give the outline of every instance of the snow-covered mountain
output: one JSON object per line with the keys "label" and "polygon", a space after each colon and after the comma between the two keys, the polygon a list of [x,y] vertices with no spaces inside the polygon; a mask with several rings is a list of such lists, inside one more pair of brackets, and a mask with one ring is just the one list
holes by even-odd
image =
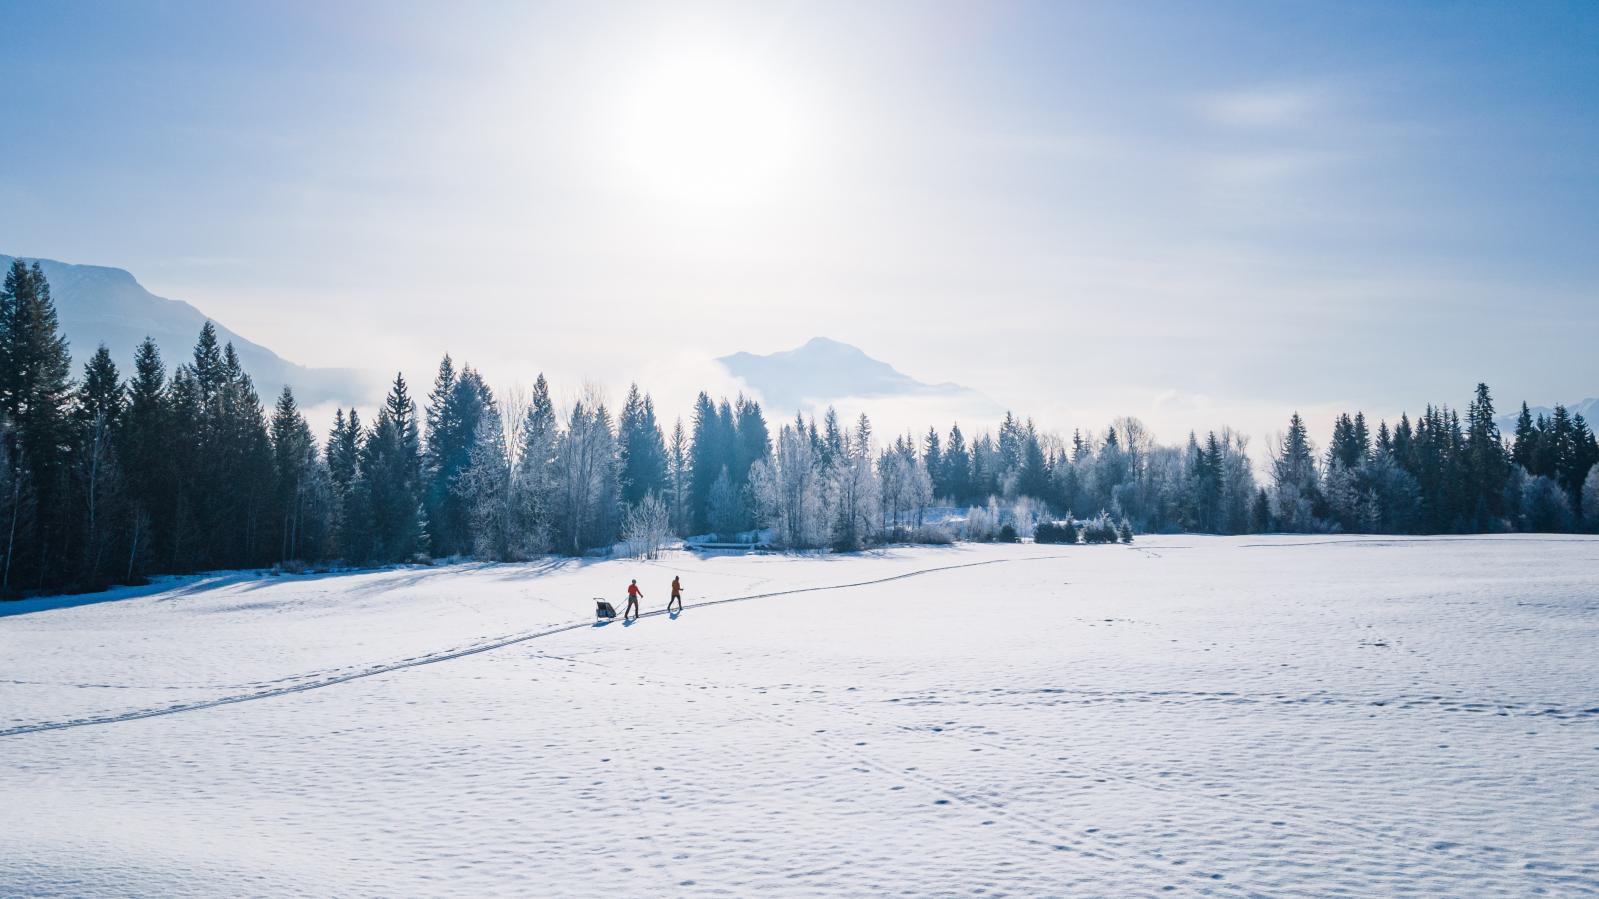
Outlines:
{"label": "snow-covered mountain", "polygon": [[[1573,415],[1581,414],[1591,427],[1599,426],[1599,397],[1591,397],[1575,403],[1566,404],[1567,412]],[[1519,402],[1511,411],[1496,418],[1496,422],[1502,433],[1508,436],[1514,433],[1520,411]],[[1530,406],[1529,410],[1535,422],[1540,415],[1548,417],[1553,415],[1553,408],[1545,406]]]}
{"label": "snow-covered mountain", "polygon": [[993,401],[976,391],[955,383],[925,383],[909,376],[853,346],[824,337],[816,337],[796,349],[763,355],[741,352],[718,358],[718,362],[757,393],[769,410],[780,413],[846,400],[886,398],[917,398],[946,399],[957,403],[997,408]]}
{"label": "snow-covered mountain", "polygon": [[[352,369],[309,368],[285,360],[271,350],[237,334],[188,303],[156,296],[143,287],[129,272],[118,268],[70,264],[48,259],[38,259],[50,285],[60,321],[74,359],[75,374],[100,343],[106,344],[126,375],[131,369],[135,348],[148,335],[156,341],[170,370],[188,359],[204,321],[212,320],[223,343],[231,341],[265,401],[269,403],[285,383],[291,385],[303,407],[325,402],[353,402],[369,400],[374,391],[371,375]],[[0,268],[9,267],[14,258],[0,253]]]}

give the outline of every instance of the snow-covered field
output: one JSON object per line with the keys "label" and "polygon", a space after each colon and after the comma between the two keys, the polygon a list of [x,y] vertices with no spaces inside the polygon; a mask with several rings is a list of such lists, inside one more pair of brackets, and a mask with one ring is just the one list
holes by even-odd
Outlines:
{"label": "snow-covered field", "polygon": [[[973,895],[1462,896],[1599,895],[1599,539],[1530,537],[1427,539],[1170,537],[1126,547],[967,546],[842,557],[677,557],[665,561],[480,565],[287,578],[228,575],[176,580],[110,597],[41,600],[0,607],[0,895]],[[690,592],[684,615],[591,627],[592,596],[613,598],[636,576],[656,611],[675,572]]]}

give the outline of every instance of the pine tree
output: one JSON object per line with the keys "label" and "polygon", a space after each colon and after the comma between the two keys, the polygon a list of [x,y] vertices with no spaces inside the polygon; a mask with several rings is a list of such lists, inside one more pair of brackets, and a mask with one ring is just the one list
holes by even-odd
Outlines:
{"label": "pine tree", "polygon": [[948,486],[940,437],[935,428],[929,427],[922,444],[922,462],[930,476],[935,497],[948,496]]}
{"label": "pine tree", "polygon": [[423,506],[423,464],[414,404],[402,374],[398,374],[371,431],[364,440],[361,456],[361,473],[357,503],[363,514],[355,530],[363,539],[358,549],[358,557],[383,562],[407,560],[422,550],[427,538]]}
{"label": "pine tree", "polygon": [[741,394],[737,399],[734,410],[736,445],[731,468],[734,485],[741,491],[747,486],[750,467],[758,462],[770,460],[772,451],[770,433],[760,403]]}
{"label": "pine tree", "polygon": [[680,416],[675,422],[667,449],[668,465],[668,505],[670,529],[678,535],[686,534],[689,524],[689,494],[692,471],[690,461],[690,443],[682,420]]}
{"label": "pine tree", "polygon": [[479,374],[468,365],[457,372],[452,359],[447,354],[441,361],[426,411],[425,502],[431,544],[434,555],[449,556],[470,552],[472,543],[467,502],[455,483],[467,467],[476,441],[479,423],[491,399],[491,393]]}
{"label": "pine tree", "polygon": [[830,465],[844,454],[844,446],[845,438],[835,409],[829,406],[825,413],[824,418],[821,461],[824,466]]}
{"label": "pine tree", "polygon": [[47,279],[37,261],[30,267],[14,259],[0,290],[0,416],[10,422],[6,455],[12,466],[13,499],[0,581],[0,596],[25,586],[36,590],[45,587],[67,554],[72,514],[68,500],[71,427],[67,411],[71,392],[69,346],[61,332]]}
{"label": "pine tree", "polygon": [[82,535],[83,573],[87,583],[97,585],[110,582],[106,570],[112,544],[122,523],[122,476],[115,444],[125,406],[124,384],[108,349],[103,343],[85,366],[83,379],[77,389],[72,411],[75,465],[74,470],[76,491],[83,516]]}
{"label": "pine tree", "polygon": [[690,501],[691,499],[691,528],[696,534],[710,531],[709,503],[711,490],[723,466],[724,450],[716,407],[706,392],[700,392],[695,403],[692,422]]}
{"label": "pine tree", "polygon": [[1537,432],[1527,403],[1524,401],[1517,419],[1511,456],[1512,462],[1530,472],[1534,466],[1534,459],[1537,449]]}
{"label": "pine tree", "polygon": [[1509,478],[1511,461],[1507,456],[1495,418],[1495,411],[1488,385],[1479,382],[1472,401],[1468,407],[1464,465],[1466,479],[1465,513],[1469,516],[1472,530],[1489,528],[1495,519],[1503,516],[1505,488]]}
{"label": "pine tree", "polygon": [[1570,430],[1570,448],[1562,463],[1559,480],[1571,495],[1573,510],[1579,520],[1588,513],[1582,489],[1590,472],[1599,461],[1599,446],[1593,432],[1581,414],[1574,414],[1571,419]]}
{"label": "pine tree", "polygon": [[118,450],[127,478],[126,490],[130,508],[128,550],[124,578],[131,581],[136,573],[152,567],[171,568],[170,560],[154,555],[158,535],[169,533],[174,525],[172,503],[176,480],[173,464],[173,436],[169,414],[165,368],[159,349],[151,338],[145,337],[135,352],[134,375],[128,386],[126,406],[117,438]]}
{"label": "pine tree", "polygon": [[943,478],[946,494],[958,504],[964,504],[972,500],[972,480],[971,459],[967,449],[966,442],[958,423],[952,425],[944,455],[944,474]]}
{"label": "pine tree", "polygon": [[324,510],[312,500],[316,478],[317,447],[308,425],[299,411],[291,388],[285,384],[275,407],[269,430],[272,447],[274,478],[273,496],[279,533],[278,556],[281,561],[316,557],[322,549],[312,541],[326,532],[326,522],[312,520]]}
{"label": "pine tree", "polygon": [[637,384],[632,384],[618,420],[618,444],[620,457],[622,501],[628,507],[635,506],[651,493],[659,495],[665,489],[666,473],[666,457],[665,442],[656,418],[653,401],[646,395],[640,393]]}
{"label": "pine tree", "polygon": [[1019,495],[1041,500],[1046,500],[1050,493],[1050,474],[1040,440],[1033,422],[1030,418],[1019,432],[1020,450],[1019,469],[1017,475],[1017,491]]}
{"label": "pine tree", "polygon": [[536,379],[524,420],[511,497],[514,551],[523,556],[530,556],[549,551],[553,542],[553,520],[556,498],[556,452],[559,424],[546,379],[542,373]]}

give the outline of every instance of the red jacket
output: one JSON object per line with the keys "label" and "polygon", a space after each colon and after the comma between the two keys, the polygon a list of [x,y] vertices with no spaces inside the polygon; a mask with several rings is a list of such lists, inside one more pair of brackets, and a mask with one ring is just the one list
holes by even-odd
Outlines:
{"label": "red jacket", "polygon": [[628,591],[628,596],[631,598],[635,598],[641,596],[641,592],[636,584],[630,584]]}

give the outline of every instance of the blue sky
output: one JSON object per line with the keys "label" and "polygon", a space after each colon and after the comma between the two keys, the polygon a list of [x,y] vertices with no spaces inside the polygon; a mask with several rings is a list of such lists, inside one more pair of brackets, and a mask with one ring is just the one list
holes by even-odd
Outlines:
{"label": "blue sky", "polygon": [[1190,427],[1231,423],[1260,439],[1295,407],[1320,417],[1345,407],[1387,416],[1430,400],[1463,404],[1479,378],[1494,384],[1501,400],[1572,401],[1599,391],[1599,6],[1589,3],[689,4],[6,4],[0,46],[7,126],[0,148],[0,252],[127,267],[155,292],[185,299],[297,362],[426,372],[445,349],[510,384],[543,369],[562,384],[652,382],[674,407],[715,376],[706,360],[735,350],[776,351],[819,333],[855,343],[923,379],[961,381],[1066,430],[1133,413],[1171,440]]}

